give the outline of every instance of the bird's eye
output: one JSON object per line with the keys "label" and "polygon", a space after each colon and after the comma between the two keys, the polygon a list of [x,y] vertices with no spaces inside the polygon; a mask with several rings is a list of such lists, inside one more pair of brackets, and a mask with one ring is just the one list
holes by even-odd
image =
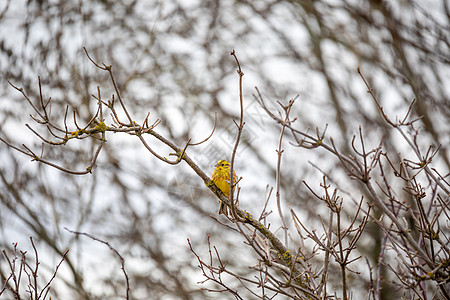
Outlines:
{"label": "bird's eye", "polygon": [[221,166],[225,166],[226,165],[222,163]]}

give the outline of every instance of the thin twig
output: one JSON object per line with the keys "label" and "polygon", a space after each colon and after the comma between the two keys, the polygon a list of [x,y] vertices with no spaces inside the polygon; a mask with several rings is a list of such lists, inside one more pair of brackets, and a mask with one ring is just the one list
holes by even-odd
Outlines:
{"label": "thin twig", "polygon": [[104,244],[113,252],[118,256],[121,262],[121,268],[123,272],[125,278],[126,284],[126,300],[130,299],[130,290],[129,277],[126,270],[125,265],[125,260],[118,250],[115,249],[108,241],[104,241],[90,234],[83,232],[72,231],[66,227],[64,229],[73,234],[77,236],[79,235],[83,235],[88,237],[93,240]]}

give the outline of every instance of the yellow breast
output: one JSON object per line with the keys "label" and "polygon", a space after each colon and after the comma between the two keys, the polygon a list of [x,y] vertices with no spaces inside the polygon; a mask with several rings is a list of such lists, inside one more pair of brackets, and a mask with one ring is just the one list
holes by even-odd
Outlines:
{"label": "yellow breast", "polygon": [[[230,173],[229,168],[227,169],[223,169],[219,167],[214,170],[214,171],[211,178],[212,180],[219,189],[223,192],[225,196],[229,197],[230,195],[230,183],[229,185],[230,177]],[[236,177],[237,177],[235,172],[233,172],[233,182],[236,182]]]}

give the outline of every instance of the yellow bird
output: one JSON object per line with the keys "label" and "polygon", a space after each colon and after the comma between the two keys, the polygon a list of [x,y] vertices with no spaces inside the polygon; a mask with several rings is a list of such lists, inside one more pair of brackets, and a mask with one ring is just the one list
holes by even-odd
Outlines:
{"label": "yellow bird", "polygon": [[[212,174],[211,178],[215,185],[222,191],[225,196],[230,197],[230,164],[225,160],[219,160],[215,167],[216,167]],[[228,215],[228,210],[226,204],[221,201],[219,209],[218,214]],[[236,183],[237,175],[233,169],[233,184]]]}

